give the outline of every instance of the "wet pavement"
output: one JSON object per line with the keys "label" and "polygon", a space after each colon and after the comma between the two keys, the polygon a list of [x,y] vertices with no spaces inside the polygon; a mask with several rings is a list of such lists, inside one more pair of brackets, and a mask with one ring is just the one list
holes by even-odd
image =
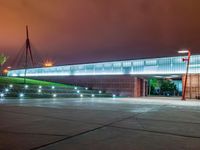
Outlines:
{"label": "wet pavement", "polygon": [[150,98],[98,98],[55,99],[0,99],[0,149],[5,150],[41,149],[64,150],[119,150],[123,149],[128,150],[171,150],[175,149],[188,150],[200,150],[200,101],[191,100],[189,101],[180,101],[180,98],[162,98],[152,97]]}

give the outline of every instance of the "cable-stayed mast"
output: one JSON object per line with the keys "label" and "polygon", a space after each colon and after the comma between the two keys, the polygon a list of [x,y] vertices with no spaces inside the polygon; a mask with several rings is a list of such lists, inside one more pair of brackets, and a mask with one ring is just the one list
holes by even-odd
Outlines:
{"label": "cable-stayed mast", "polygon": [[34,67],[34,64],[32,52],[31,46],[29,38],[29,35],[28,26],[26,26],[26,58],[25,62],[26,60],[25,64],[27,68],[28,64],[28,56],[30,55],[31,62]]}
{"label": "cable-stayed mast", "polygon": [[30,55],[30,59],[33,66],[34,66],[34,64],[32,52],[31,46],[29,38],[29,34],[28,27],[26,24],[26,43],[25,58],[25,63],[24,70],[25,68],[24,75],[24,83],[26,83],[26,77],[28,65],[29,57]]}

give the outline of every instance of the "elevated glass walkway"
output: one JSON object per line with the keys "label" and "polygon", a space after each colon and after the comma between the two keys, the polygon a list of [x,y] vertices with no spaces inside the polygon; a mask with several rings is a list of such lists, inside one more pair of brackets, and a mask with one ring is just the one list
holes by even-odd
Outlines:
{"label": "elevated glass walkway", "polygon": [[[188,56],[180,56],[176,57],[166,57],[158,58],[144,59],[130,60],[120,61],[106,62],[94,63],[82,64],[70,65],[58,66],[46,68],[35,68],[27,69],[27,73],[26,76],[80,76],[101,75],[180,75],[185,73],[186,71],[186,62],[181,61],[183,60],[181,59]],[[194,74],[200,73],[200,55],[192,55],[191,58],[190,64],[189,73]],[[8,76],[24,76],[25,72],[24,68],[19,70],[12,70],[8,72]]]}

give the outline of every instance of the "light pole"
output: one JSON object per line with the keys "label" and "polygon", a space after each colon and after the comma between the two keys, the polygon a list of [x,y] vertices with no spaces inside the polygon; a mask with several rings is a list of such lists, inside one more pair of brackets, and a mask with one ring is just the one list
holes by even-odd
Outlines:
{"label": "light pole", "polygon": [[184,87],[182,96],[182,100],[186,100],[185,96],[186,94],[186,90],[188,75],[190,60],[191,52],[188,48],[187,50],[181,50],[177,52],[180,54],[188,54],[187,58],[185,58],[181,59],[185,62],[187,62],[186,72],[185,77]]}

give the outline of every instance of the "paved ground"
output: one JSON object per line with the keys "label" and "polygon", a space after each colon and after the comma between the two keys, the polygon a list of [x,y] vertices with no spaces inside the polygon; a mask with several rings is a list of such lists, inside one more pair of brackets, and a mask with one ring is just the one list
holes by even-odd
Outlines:
{"label": "paved ground", "polygon": [[17,100],[12,99],[8,100],[0,100],[0,149],[11,150],[36,149],[43,150],[50,149],[55,150],[59,149],[70,150],[172,150],[176,149],[185,150],[200,150],[200,101],[191,101],[183,102],[178,99],[168,98],[155,98],[115,99],[99,99],[39,99],[29,100],[31,99]]}

